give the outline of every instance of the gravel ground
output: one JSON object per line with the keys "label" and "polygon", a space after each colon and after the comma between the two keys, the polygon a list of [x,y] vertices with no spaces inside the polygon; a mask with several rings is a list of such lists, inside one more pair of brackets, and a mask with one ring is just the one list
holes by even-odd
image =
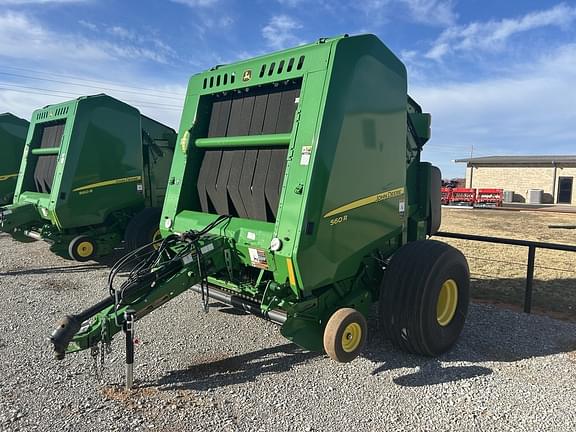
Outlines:
{"label": "gravel ground", "polygon": [[279,336],[277,327],[258,318],[233,314],[229,309],[213,307],[208,314],[202,313],[199,296],[189,292],[137,323],[136,374],[138,389],[130,393],[123,391],[123,343],[121,336],[113,342],[113,353],[106,357],[104,382],[98,382],[92,373],[89,353],[71,355],[61,362],[54,360],[47,338],[59,318],[93,303],[105,294],[106,267],[97,263],[81,264],[68,262],[50,254],[45,243],[19,244],[0,234],[0,285],[4,298],[0,308],[0,430],[116,431],[149,430],[175,431],[190,430],[247,431],[377,431],[508,430],[571,431],[576,429],[576,325],[540,316],[529,316],[487,306],[473,305],[462,338],[453,351],[435,360],[399,353],[378,334],[376,320],[370,319],[370,336],[364,355],[349,364],[338,364],[321,355],[302,351]]}

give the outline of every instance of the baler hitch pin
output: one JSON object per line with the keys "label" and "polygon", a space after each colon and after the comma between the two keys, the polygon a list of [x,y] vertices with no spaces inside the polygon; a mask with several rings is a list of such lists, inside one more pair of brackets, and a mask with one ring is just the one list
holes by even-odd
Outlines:
{"label": "baler hitch pin", "polygon": [[124,323],[123,328],[126,338],[126,390],[130,390],[133,388],[134,374],[133,376],[134,356],[134,310],[128,309],[124,314]]}

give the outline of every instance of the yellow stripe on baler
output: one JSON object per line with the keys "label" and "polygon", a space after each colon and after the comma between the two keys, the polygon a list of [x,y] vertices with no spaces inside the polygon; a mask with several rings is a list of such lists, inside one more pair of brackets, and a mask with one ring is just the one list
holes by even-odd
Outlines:
{"label": "yellow stripe on baler", "polygon": [[17,177],[18,175],[18,173],[14,173],[16,174],[12,174],[0,175],[0,181],[4,181],[14,177]]}
{"label": "yellow stripe on baler", "polygon": [[128,177],[110,180],[95,183],[73,189],[73,192],[75,192],[107,186],[111,185],[120,184],[139,181],[141,180],[141,176],[134,176],[132,177]]}
{"label": "yellow stripe on baler", "polygon": [[396,197],[402,196],[404,193],[404,187],[398,188],[386,191],[354,201],[343,206],[337,208],[325,214],[323,218],[328,218],[343,212],[351,210],[367,205],[390,199]]}
{"label": "yellow stripe on baler", "polygon": [[296,282],[294,270],[292,260],[289,258],[286,259],[287,265],[288,274],[290,285],[295,286],[296,286]]}

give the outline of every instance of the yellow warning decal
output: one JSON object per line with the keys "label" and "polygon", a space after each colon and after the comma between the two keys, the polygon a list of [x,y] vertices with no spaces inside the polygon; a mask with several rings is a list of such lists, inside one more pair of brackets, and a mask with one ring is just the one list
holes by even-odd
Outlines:
{"label": "yellow warning decal", "polygon": [[95,188],[107,186],[127,183],[139,181],[141,180],[141,176],[131,176],[133,177],[128,177],[110,180],[95,183],[80,187],[73,189],[73,192],[77,192]]}
{"label": "yellow warning decal", "polygon": [[188,150],[190,136],[190,132],[187,130],[182,137],[180,142],[181,148],[183,153],[186,154]]}
{"label": "yellow warning decal", "polygon": [[18,175],[18,173],[13,174],[1,175],[0,176],[0,181],[4,181],[14,177],[17,177]]}
{"label": "yellow warning decal", "polygon": [[382,201],[401,196],[404,194],[404,187],[398,188],[386,191],[357,200],[335,209],[327,213],[322,217],[328,218],[338,214],[364,206]]}
{"label": "yellow warning decal", "polygon": [[289,280],[291,286],[296,286],[296,280],[293,265],[292,260],[289,258],[286,259],[287,263],[287,267]]}

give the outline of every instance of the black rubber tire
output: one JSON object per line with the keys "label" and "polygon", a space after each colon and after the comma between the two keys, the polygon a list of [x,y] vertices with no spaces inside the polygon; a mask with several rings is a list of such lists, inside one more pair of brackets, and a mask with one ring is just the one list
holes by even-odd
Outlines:
{"label": "black rubber tire", "polygon": [[139,248],[152,242],[155,235],[159,228],[161,210],[157,208],[145,208],[134,216],[129,222],[124,235],[125,243],[127,251],[131,251]]}
{"label": "black rubber tire", "polygon": [[[76,261],[81,262],[85,262],[93,259],[97,254],[97,246],[95,242],[87,236],[83,235],[79,235],[70,241],[68,248],[68,253],[71,258]],[[90,251],[88,253],[85,244],[89,244]]]}
{"label": "black rubber tire", "polygon": [[[367,329],[367,323],[365,317],[359,312],[352,308],[341,308],[334,313],[329,319],[324,331],[323,340],[324,349],[329,356],[335,361],[344,363],[349,362],[356,358],[360,353],[364,347],[366,341]],[[345,330],[351,324],[358,324],[360,331],[360,337],[357,345],[352,351],[346,351],[343,346],[342,342]]]}
{"label": "black rubber tire", "polygon": [[[380,300],[379,309],[380,321],[387,337],[402,350],[412,353],[430,356],[439,355],[449,350],[456,342],[464,326],[469,304],[469,288],[470,280],[468,264],[463,254],[452,246],[435,240],[422,240],[409,243],[400,248],[393,256],[385,272],[380,289]],[[436,308],[442,285],[451,278],[457,285],[457,302],[455,311],[450,321],[444,325],[439,324]]]}

